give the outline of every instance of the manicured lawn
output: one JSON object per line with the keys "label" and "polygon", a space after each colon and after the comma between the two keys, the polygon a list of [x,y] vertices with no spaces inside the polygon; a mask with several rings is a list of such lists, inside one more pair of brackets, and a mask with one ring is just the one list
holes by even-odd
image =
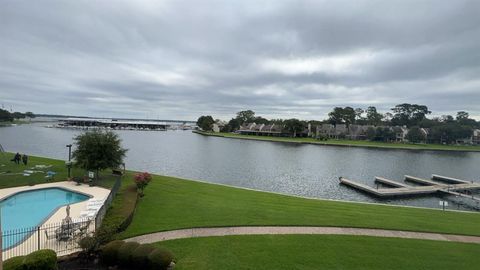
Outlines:
{"label": "manicured lawn", "polygon": [[[23,163],[18,165],[11,161],[10,160],[14,157],[14,153],[0,153],[0,188],[4,188],[45,183],[47,182],[46,173],[48,171],[52,171],[57,173],[52,181],[63,181],[67,180],[68,172],[65,161],[40,157],[30,156],[26,167]],[[112,187],[115,180],[115,177],[111,175],[111,171],[100,172],[101,178],[97,183],[99,185],[108,188]],[[71,176],[82,176],[86,173],[83,169],[73,168]],[[40,171],[34,173],[29,176],[23,176],[23,170],[29,170]],[[52,166],[47,168],[35,169],[34,165],[41,165]]]}
{"label": "manicured lawn", "polygon": [[246,139],[268,141],[280,142],[303,143],[323,145],[333,145],[340,146],[361,147],[386,148],[413,150],[432,150],[455,151],[480,151],[480,146],[447,145],[433,144],[421,144],[399,143],[390,143],[369,141],[357,140],[350,140],[342,139],[340,140],[330,139],[326,141],[322,141],[311,138],[301,138],[279,137],[249,135],[243,135],[228,133],[196,132],[196,133],[209,136],[213,136],[229,138]]}
{"label": "manicured lawn", "polygon": [[132,224],[120,237],[129,237],[148,233],[182,228],[251,225],[312,225],[381,228],[390,229],[474,235],[480,235],[480,213],[467,213],[400,207],[339,202],[298,198],[289,196],[240,189],[161,176],[155,176],[146,190],[146,195],[139,202]]}
{"label": "manicured lawn", "polygon": [[225,269],[234,270],[252,269],[261,270],[283,269],[287,270],[340,269],[344,270],[403,269],[407,270],[418,269],[434,269],[438,270],[463,269],[479,269],[478,253],[480,255],[480,245],[435,241],[355,236],[306,235],[280,235],[276,236],[238,236],[216,237],[186,239],[169,241],[155,244],[169,248],[176,256],[177,264],[175,269],[182,270],[190,269],[201,270],[221,270]]}

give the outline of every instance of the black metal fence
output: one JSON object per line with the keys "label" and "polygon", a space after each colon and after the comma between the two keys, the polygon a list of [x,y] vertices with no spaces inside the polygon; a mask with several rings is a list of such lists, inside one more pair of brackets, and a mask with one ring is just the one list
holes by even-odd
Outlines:
{"label": "black metal fence", "polygon": [[36,227],[24,228],[3,231],[2,236],[3,258],[6,259],[17,256],[26,255],[37,250],[44,249],[51,249],[57,252],[58,255],[65,255],[75,251],[79,250],[78,241],[84,237],[93,234],[95,230],[95,220],[86,218],[68,222],[45,224]]}
{"label": "black metal fence", "polygon": [[119,177],[116,181],[103,205],[98,211],[94,218],[85,218],[74,220],[70,222],[54,223],[44,224],[39,226],[2,231],[2,243],[3,259],[7,259],[12,257],[26,255],[32,252],[42,249],[50,249],[55,250],[58,256],[67,255],[80,249],[78,244],[79,240],[86,236],[93,235],[96,229],[100,227],[106,213],[121,185],[121,178]]}

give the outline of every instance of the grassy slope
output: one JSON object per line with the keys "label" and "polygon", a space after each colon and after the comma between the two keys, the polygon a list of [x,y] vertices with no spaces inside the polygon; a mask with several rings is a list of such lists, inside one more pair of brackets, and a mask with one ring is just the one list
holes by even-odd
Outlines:
{"label": "grassy slope", "polygon": [[288,196],[246,190],[160,176],[156,176],[146,190],[146,196],[140,200],[133,222],[122,237],[127,237],[154,232],[181,228],[250,225],[310,225],[364,227],[461,234],[480,235],[480,213],[466,213],[388,206],[304,199]]}
{"label": "grassy slope", "polygon": [[205,135],[229,138],[247,139],[256,140],[269,141],[282,142],[303,143],[323,145],[333,145],[340,146],[361,147],[385,148],[415,150],[432,150],[455,151],[480,151],[480,146],[445,145],[435,144],[418,144],[396,143],[391,143],[356,140],[337,140],[331,139],[327,141],[321,141],[311,138],[300,138],[278,137],[247,135],[242,135],[230,133],[215,133],[195,132],[200,134]]}
{"label": "grassy slope", "polygon": [[[31,156],[29,156],[29,160],[27,166],[24,166],[23,163],[17,166],[14,162],[10,161],[13,157],[15,153],[0,153],[0,188],[4,188],[28,185],[38,184],[47,182],[46,175],[46,171],[53,171],[57,173],[55,176],[53,181],[65,181],[68,175],[65,161],[53,159]],[[108,188],[113,185],[115,178],[108,173],[110,172],[103,172],[101,175],[102,180],[97,183],[100,185]],[[32,169],[36,165],[52,165],[52,167],[41,169],[44,173],[35,173],[28,176],[23,176],[23,171]],[[72,176],[84,176],[85,171],[81,169],[72,169]]]}
{"label": "grassy slope", "polygon": [[325,269],[403,269],[407,270],[414,269],[478,269],[478,255],[480,251],[480,245],[434,241],[353,236],[286,235],[280,236],[236,236],[187,239],[162,242],[156,245],[167,247],[175,253],[177,260],[176,269],[181,270],[189,269],[204,270],[214,270],[227,269],[231,270],[250,269],[262,270],[267,269],[295,269],[302,270]]}

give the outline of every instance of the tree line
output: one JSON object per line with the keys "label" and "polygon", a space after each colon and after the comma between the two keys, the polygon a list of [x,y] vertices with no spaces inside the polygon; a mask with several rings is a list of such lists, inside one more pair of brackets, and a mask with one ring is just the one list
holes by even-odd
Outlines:
{"label": "tree line", "polygon": [[[480,122],[471,118],[468,112],[460,111],[454,116],[450,115],[428,118],[427,116],[432,113],[426,105],[403,103],[395,106],[388,112],[380,113],[375,106],[370,106],[365,109],[361,108],[345,107],[336,107],[329,113],[327,119],[320,121],[313,120],[309,121],[305,121],[294,118],[290,119],[267,119],[256,115],[254,111],[250,110],[240,111],[222,128],[221,132],[233,132],[239,129],[241,125],[248,123],[265,124],[276,124],[283,127],[283,131],[294,137],[300,132],[304,131],[309,123],[314,127],[321,124],[331,124],[335,126],[340,124],[344,124],[348,127],[353,124],[365,126],[366,125],[371,126],[367,129],[366,136],[368,140],[380,140],[389,141],[395,139],[395,133],[392,127],[407,127],[409,131],[407,137],[410,142],[453,143],[460,139],[471,137],[474,129],[480,128]],[[211,131],[214,123],[217,121],[211,116],[206,115],[199,118],[197,124],[202,130]],[[427,129],[429,134],[424,134]]]}
{"label": "tree line", "polygon": [[14,112],[12,113],[6,110],[2,109],[0,109],[0,122],[11,122],[15,120],[16,119],[23,119],[28,117],[29,118],[33,118],[36,116],[31,112],[22,113],[20,112]]}

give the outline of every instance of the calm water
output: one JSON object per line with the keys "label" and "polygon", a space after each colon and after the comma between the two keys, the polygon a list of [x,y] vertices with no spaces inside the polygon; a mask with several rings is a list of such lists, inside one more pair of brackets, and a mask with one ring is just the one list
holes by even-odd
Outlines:
{"label": "calm water", "polygon": [[[381,176],[396,180],[402,180],[405,174],[428,178],[433,173],[465,179],[479,181],[480,153],[464,153],[421,151],[385,150],[292,144],[251,141],[209,137],[194,134],[189,131],[172,131],[162,132],[140,131],[117,131],[123,140],[123,146],[129,149],[126,160],[126,167],[131,169],[236,186],[310,197],[412,205],[439,208],[439,198],[426,197],[390,200],[379,200],[338,184],[338,177],[342,176],[367,183],[374,186],[374,176]],[[65,145],[71,143],[73,138],[80,131],[46,128],[39,124],[0,128],[0,142],[6,150],[61,159],[66,159],[68,154]],[[451,204],[450,208],[457,209],[461,206]]]}
{"label": "calm water", "polygon": [[[88,199],[88,196],[81,194],[57,188],[49,188],[18,193],[0,202],[2,211],[1,215],[2,225],[2,230],[13,232],[13,230],[20,228],[32,228],[42,223],[47,218],[59,207],[83,201]],[[24,240],[30,234],[18,232],[15,237],[5,237],[3,240],[3,247],[8,248]]]}

